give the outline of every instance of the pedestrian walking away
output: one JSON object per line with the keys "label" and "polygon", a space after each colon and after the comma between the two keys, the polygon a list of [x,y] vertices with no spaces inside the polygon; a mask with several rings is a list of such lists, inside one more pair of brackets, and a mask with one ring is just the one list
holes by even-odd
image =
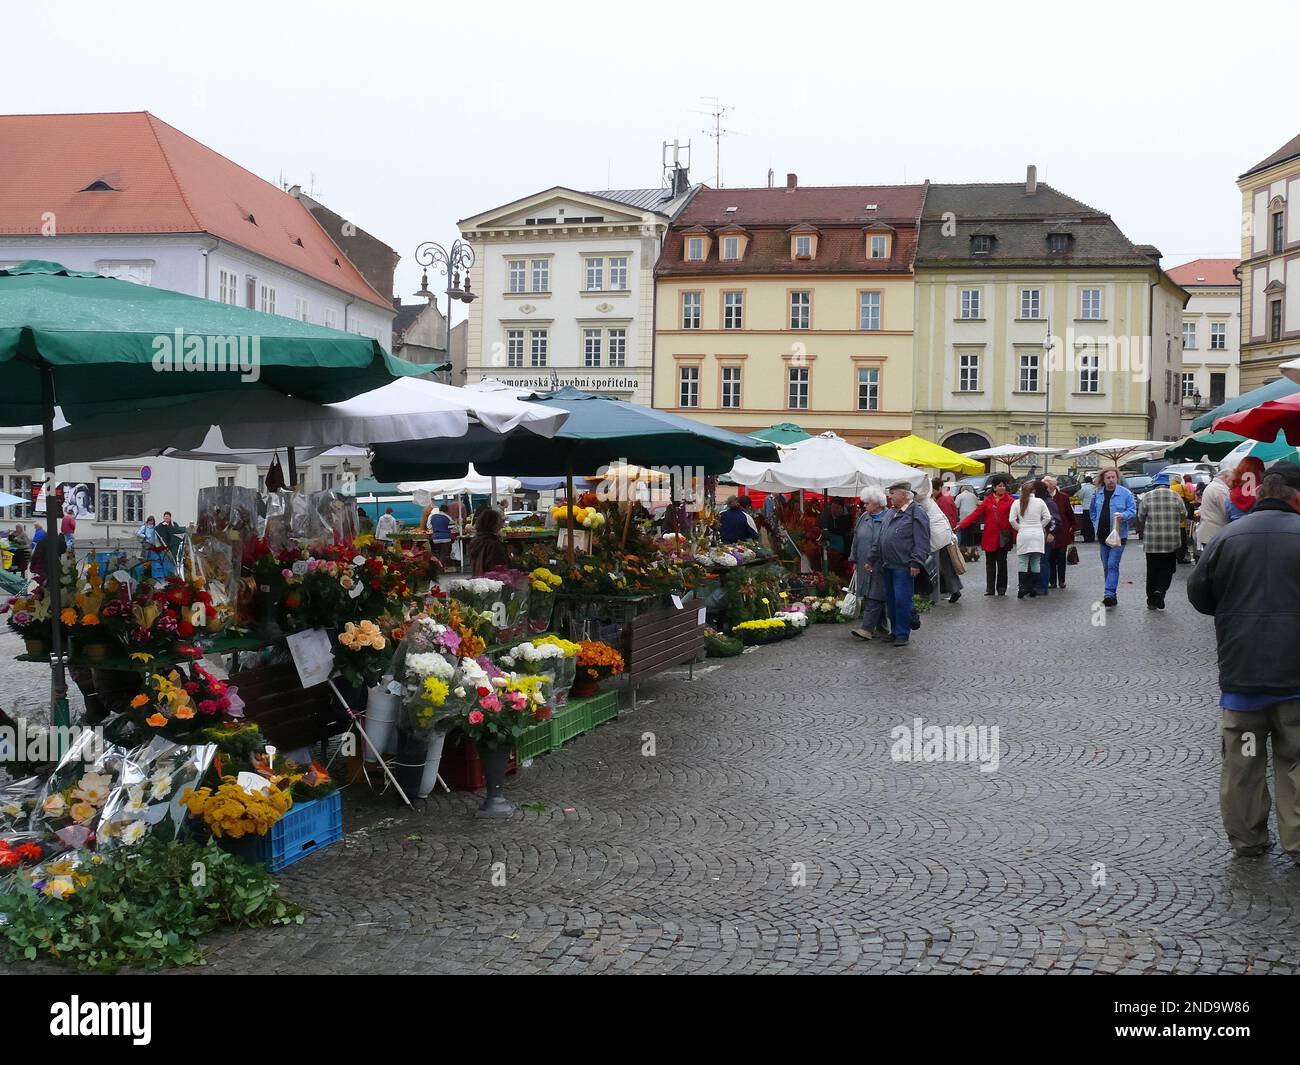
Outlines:
{"label": "pedestrian walking away", "polygon": [[1092,543],[1095,539],[1095,524],[1091,515],[1091,501],[1097,490],[1092,477],[1086,475],[1078,493],[1082,507],[1080,522],[1084,543]]}
{"label": "pedestrian walking away", "polygon": [[1045,543],[1037,580],[1037,592],[1040,597],[1047,597],[1051,585],[1052,559],[1056,544],[1061,521],[1060,511],[1055,501],[1052,490],[1048,488],[1045,478],[1041,478],[1034,483],[1034,495],[1047,506],[1051,519],[1046,532]]}
{"label": "pedestrian walking away", "polygon": [[1130,522],[1136,518],[1136,501],[1131,491],[1121,483],[1118,470],[1110,467],[1100,475],[1098,489],[1092,496],[1089,511],[1100,546],[1100,558],[1104,573],[1104,591],[1103,604],[1107,607],[1116,607],[1120,565],[1127,540]]}
{"label": "pedestrian walking away", "polygon": [[980,501],[970,484],[963,484],[955,500],[955,505],[957,513],[956,526],[960,530],[961,544],[965,558],[969,561],[977,561],[980,541],[980,531],[977,526],[964,527],[963,524],[970,515],[978,509]]}
{"label": "pedestrian walking away", "polygon": [[883,519],[881,533],[871,550],[869,566],[873,573],[878,567],[883,568],[886,596],[891,614],[895,647],[907,647],[913,627],[920,627],[913,606],[914,582],[929,557],[930,534],[929,521],[924,509],[913,502],[911,490],[906,482],[897,482],[889,487],[889,510]]}
{"label": "pedestrian walking away", "polygon": [[1046,503],[1035,494],[1036,482],[1026,480],[1022,485],[1019,499],[1010,508],[1010,522],[1017,531],[1016,543],[1018,582],[1018,599],[1037,597],[1039,571],[1052,521],[1050,511]]}
{"label": "pedestrian walking away", "polygon": [[1199,548],[1202,552],[1229,523],[1226,507],[1229,501],[1231,471],[1223,471],[1205,487],[1202,493],[1198,512],[1197,539]]}
{"label": "pedestrian walking away", "polygon": [[1155,479],[1156,487],[1144,494],[1138,507],[1137,527],[1141,534],[1146,564],[1146,597],[1148,609],[1165,610],[1165,597],[1177,567],[1180,548],[1183,544],[1181,523],[1186,517],[1185,500],[1174,490],[1169,475],[1161,473]]}
{"label": "pedestrian walking away", "polygon": [[390,505],[379,519],[375,528],[375,536],[378,541],[388,541],[396,532],[398,528],[398,522],[393,513],[393,509]]}
{"label": "pedestrian walking away", "polygon": [[868,562],[882,530],[888,500],[883,490],[870,486],[861,493],[864,509],[854,528],[850,548],[849,561],[854,564],[854,592],[861,599],[863,610],[860,627],[852,630],[852,635],[864,641],[890,636],[890,629],[887,623],[887,600],[884,568],[879,566],[873,571],[868,569]]}
{"label": "pedestrian walking away", "polygon": [[986,564],[986,596],[1006,595],[1008,581],[1008,553],[1014,541],[1015,534],[1010,522],[1010,510],[1014,502],[1007,489],[1008,478],[999,475],[992,480],[992,489],[976,509],[959,523],[960,527],[969,527],[982,518],[984,523],[981,544]]}
{"label": "pedestrian walking away", "polygon": [[1053,541],[1049,557],[1050,562],[1048,588],[1065,589],[1069,549],[1073,545],[1078,528],[1078,524],[1070,495],[1059,487],[1055,477],[1048,475],[1042,479],[1055,503],[1059,524],[1053,535]]}
{"label": "pedestrian walking away", "polygon": [[[957,539],[949,511],[955,516],[956,512],[950,497],[942,495],[943,482],[936,478],[926,483],[917,494],[917,503],[925,509],[930,528],[930,542],[931,552],[927,570],[931,580],[931,601],[936,604],[941,593],[948,595],[950,603],[956,603],[961,597],[963,586],[948,550],[950,544],[955,544]],[[948,504],[946,509],[943,504],[946,499]]]}
{"label": "pedestrian walking away", "polygon": [[1262,479],[1251,510],[1211,541],[1188,581],[1188,598],[1198,612],[1214,615],[1218,652],[1223,763],[1220,784],[1220,813],[1227,838],[1238,855],[1248,857],[1265,853],[1269,847],[1268,744],[1272,746],[1278,834],[1287,855],[1300,864],[1300,657],[1295,651],[1300,639],[1300,467],[1280,462]]}

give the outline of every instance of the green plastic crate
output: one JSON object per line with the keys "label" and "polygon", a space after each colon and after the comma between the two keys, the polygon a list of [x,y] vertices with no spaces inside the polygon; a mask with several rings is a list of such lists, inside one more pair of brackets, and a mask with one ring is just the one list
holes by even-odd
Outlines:
{"label": "green plastic crate", "polygon": [[552,749],[552,735],[551,720],[549,719],[527,728],[518,738],[516,744],[516,758],[519,763],[548,752]]}
{"label": "green plastic crate", "polygon": [[589,730],[592,726],[588,699],[572,700],[565,705],[557,708],[549,720],[551,749],[556,749],[569,740]]}
{"label": "green plastic crate", "polygon": [[592,728],[618,717],[618,694],[616,690],[608,690],[584,700],[589,708],[591,726]]}

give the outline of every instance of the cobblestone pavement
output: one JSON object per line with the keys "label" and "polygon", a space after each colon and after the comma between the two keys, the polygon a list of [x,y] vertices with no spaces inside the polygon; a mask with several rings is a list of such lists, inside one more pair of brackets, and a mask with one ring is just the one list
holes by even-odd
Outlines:
{"label": "cobblestone pavement", "polygon": [[[1217,809],[1218,754],[1212,625],[1186,604],[1181,568],[1164,614],[1143,607],[1141,551],[1126,553],[1120,608],[1093,625],[1102,576],[1090,545],[1067,590],[1037,602],[982,598],[982,567],[959,605],[933,610],[909,649],[858,644],[843,626],[823,626],[784,644],[644,686],[638,708],[511,776],[507,791],[516,802],[544,805],[502,824],[474,819],[474,795],[440,796],[412,814],[352,787],[345,795],[346,841],[281,873],[283,891],[309,911],[306,925],[291,929],[223,934],[206,942],[211,972],[838,972],[1293,972],[1300,968],[1300,874],[1279,851],[1255,860],[1235,860],[1220,832]],[[1002,757],[995,773],[968,763],[893,761],[891,730],[919,717],[927,724],[997,724]],[[656,754],[641,754],[645,734],[653,732]]]}

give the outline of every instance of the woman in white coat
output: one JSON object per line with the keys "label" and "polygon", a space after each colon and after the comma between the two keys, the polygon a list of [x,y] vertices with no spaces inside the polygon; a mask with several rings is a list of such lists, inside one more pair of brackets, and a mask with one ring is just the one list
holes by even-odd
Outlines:
{"label": "woman in white coat", "polygon": [[1016,545],[1018,564],[1018,600],[1027,596],[1036,597],[1040,570],[1046,547],[1046,539],[1052,519],[1050,511],[1046,504],[1034,494],[1035,482],[1027,478],[1021,485],[1020,497],[1011,507],[1010,518],[1013,528],[1017,530]]}
{"label": "woman in white coat", "polygon": [[931,542],[929,562],[927,569],[932,582],[931,601],[937,603],[939,595],[946,591],[950,603],[956,603],[962,595],[962,582],[953,565],[947,551],[947,545],[956,541],[956,535],[950,522],[935,500],[931,482],[928,478],[915,494],[915,504],[921,506],[929,520]]}

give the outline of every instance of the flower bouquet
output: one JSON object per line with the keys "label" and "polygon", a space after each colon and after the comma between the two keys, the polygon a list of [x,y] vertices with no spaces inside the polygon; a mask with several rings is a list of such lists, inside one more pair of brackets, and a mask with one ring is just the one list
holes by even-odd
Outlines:
{"label": "flower bouquet", "polygon": [[119,771],[117,784],[104,806],[97,834],[97,849],[102,851],[118,846],[133,847],[152,834],[172,841],[180,835],[188,814],[186,800],[212,765],[217,749],[214,744],[177,745],[156,737],[126,756]]}
{"label": "flower bouquet", "polygon": [[46,781],[38,797],[30,822],[31,830],[40,834],[56,836],[66,848],[77,849],[93,844],[101,815],[128,751],[118,746],[106,746],[94,730],[86,730],[77,736],[54,771]]}
{"label": "flower bouquet", "polygon": [[189,793],[183,802],[191,815],[201,818],[214,837],[236,839],[249,835],[265,836],[271,828],[294,804],[290,791],[269,785],[258,789],[247,789],[232,778],[225,778],[216,789],[205,787]]}
{"label": "flower bouquet", "polygon": [[39,588],[28,595],[13,596],[0,608],[0,612],[7,614],[7,626],[24,640],[27,654],[38,655],[48,654],[51,648],[53,625],[49,601],[43,588]]}
{"label": "flower bouquet", "polygon": [[787,625],[785,621],[779,618],[761,618],[741,622],[731,627],[732,635],[739,639],[748,646],[773,643],[786,638]]}
{"label": "flower bouquet", "polygon": [[61,578],[64,602],[68,604],[60,612],[59,621],[72,638],[72,650],[82,655],[92,663],[106,660],[112,636],[102,626],[99,614],[106,598],[97,562],[94,558],[89,561],[84,579],[77,578],[75,567],[76,563],[71,551],[64,555],[64,566]]}
{"label": "flower bouquet", "polygon": [[784,622],[786,627],[785,638],[792,638],[802,634],[809,623],[808,615],[802,608],[803,604],[798,604],[786,610],[778,611],[773,617]]}
{"label": "flower bouquet", "polygon": [[39,776],[32,776],[0,785],[0,832],[15,830],[26,829],[30,822],[32,811],[36,807],[44,782]]}
{"label": "flower bouquet", "polygon": [[555,593],[563,582],[562,578],[545,566],[540,566],[529,572],[530,589],[528,614],[530,631],[534,633],[545,632],[550,627]]}
{"label": "flower bouquet", "polygon": [[357,623],[348,621],[336,638],[334,654],[335,668],[348,684],[361,689],[372,687],[383,676],[391,660],[392,652],[390,642],[378,624],[368,620]]}
{"label": "flower bouquet", "polygon": [[[511,749],[524,729],[537,722],[549,719],[552,710],[547,702],[544,676],[509,673],[492,677],[484,671],[475,687],[464,686],[465,694],[450,713],[440,718],[435,727],[442,732],[459,730],[481,747]],[[470,676],[467,672],[464,679],[469,680]]]}
{"label": "flower bouquet", "polygon": [[554,636],[547,636],[533,642],[536,647],[554,646],[562,652],[562,657],[555,660],[555,668],[553,698],[554,704],[558,706],[566,704],[577,674],[577,658],[580,648],[579,644]]}
{"label": "flower bouquet", "polygon": [[31,865],[41,860],[45,855],[44,849],[34,836],[27,834],[15,834],[6,838],[0,838],[0,879],[24,865]]}
{"label": "flower bouquet", "polygon": [[[540,640],[536,643],[526,641],[514,645],[500,660],[502,666],[517,673],[546,677],[552,692],[557,691],[568,672],[566,664],[568,657],[565,648],[554,642]],[[565,686],[565,698],[567,701],[567,689],[573,684],[570,679]]]}
{"label": "flower bouquet", "polygon": [[577,679],[570,694],[577,697],[586,697],[597,693],[599,681],[623,672],[624,662],[622,655],[608,643],[584,640],[580,642],[577,658]]}
{"label": "flower bouquet", "polygon": [[145,691],[130,700],[127,715],[135,722],[149,729],[153,735],[162,736],[174,741],[187,740],[196,741],[203,729],[242,719],[244,704],[236,689],[227,682],[218,678],[196,663],[191,663],[188,674],[181,668],[170,669],[166,674],[152,673],[145,680]]}

